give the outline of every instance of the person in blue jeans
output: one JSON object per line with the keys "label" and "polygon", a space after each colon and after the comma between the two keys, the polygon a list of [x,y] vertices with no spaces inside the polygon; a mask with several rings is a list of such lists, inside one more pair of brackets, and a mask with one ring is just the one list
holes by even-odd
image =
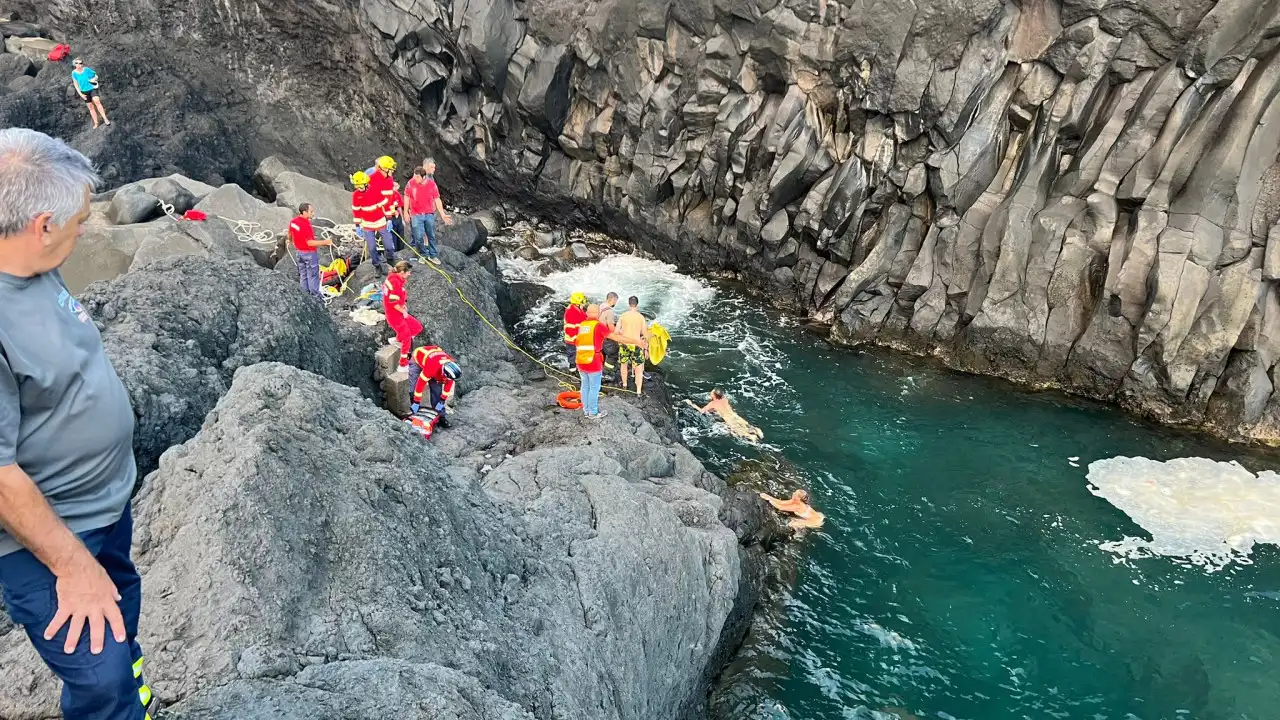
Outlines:
{"label": "person in blue jeans", "polygon": [[315,214],[313,206],[309,203],[302,203],[299,207],[299,214],[291,220],[288,229],[289,238],[293,242],[296,254],[300,285],[303,291],[316,299],[323,299],[321,288],[321,270],[318,247],[332,246],[332,241],[316,239],[314,228],[311,222]]}
{"label": "person in blue jeans", "polygon": [[82,225],[89,215],[89,195],[98,180],[89,160],[62,142],[30,129],[0,129],[0,321],[0,588],[8,614],[24,631],[43,661],[62,682],[61,708],[68,720],[147,720],[153,697],[143,678],[143,654],[137,642],[142,583],[130,557],[132,526],[130,499],[138,474],[133,453],[134,416],[129,395],[108,358],[93,319],[68,290],[58,271],[74,249]]}
{"label": "person in blue jeans", "polygon": [[601,389],[604,362],[603,345],[606,338],[620,344],[633,345],[647,348],[647,341],[643,338],[635,338],[619,333],[605,323],[600,321],[600,305],[592,304],[587,307],[586,318],[579,326],[575,339],[576,355],[576,366],[579,372],[581,383],[580,395],[584,413],[589,419],[599,419],[607,414],[599,409],[599,397]]}
{"label": "person in blue jeans", "polygon": [[453,223],[451,216],[445,211],[438,188],[433,176],[437,166],[432,158],[427,158],[421,167],[414,170],[414,178],[409,181],[405,191],[410,220],[411,242],[416,249],[432,263],[439,265],[436,232],[436,220],[438,216],[447,226]]}

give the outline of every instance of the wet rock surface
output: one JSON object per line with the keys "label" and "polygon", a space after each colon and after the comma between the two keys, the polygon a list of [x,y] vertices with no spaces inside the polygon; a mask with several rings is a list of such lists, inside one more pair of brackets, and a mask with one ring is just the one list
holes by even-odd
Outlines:
{"label": "wet rock surface", "polygon": [[[694,271],[729,271],[793,309],[830,324],[838,342],[883,344],[938,356],[952,366],[1110,399],[1166,421],[1200,424],[1230,436],[1276,439],[1268,423],[1228,409],[1256,405],[1261,386],[1226,368],[1275,360],[1270,353],[1247,356],[1251,329],[1266,326],[1277,273],[1268,251],[1280,213],[1280,123],[1277,118],[1279,3],[1142,0],[1130,3],[986,1],[964,5],[927,0],[907,8],[858,5],[845,0],[714,3],[687,7],[669,0],[586,2],[579,0],[488,0],[455,10],[434,0],[371,0],[358,10],[298,0],[264,11],[246,0],[231,0],[232,23],[211,7],[145,0],[127,16],[107,10],[105,0],[18,3],[24,14],[73,36],[92,28],[121,36],[99,50],[104,77],[128,79],[129,93],[114,93],[124,119],[171,141],[142,146],[113,134],[88,135],[44,109],[66,101],[65,69],[48,62],[22,91],[0,96],[0,118],[76,136],[78,145],[107,161],[108,176],[131,180],[144,168],[183,168],[198,177],[239,178],[271,151],[330,180],[385,150],[418,152],[418,136],[440,157],[443,187],[522,205],[555,221],[604,227]],[[227,88],[221,95],[167,81],[190,66],[195,27],[208,53],[237,61],[201,78]],[[255,122],[240,122],[272,90],[306,77],[314,93],[296,93]],[[334,107],[344,108],[343,146],[317,134]],[[162,24],[177,36],[137,54],[122,51]],[[195,156],[185,149],[206,136],[214,149]],[[336,102],[335,94],[360,86],[359,100]],[[173,128],[178,113],[208,122]],[[301,139],[285,141],[276,129],[286,123]],[[1244,376],[1272,375],[1274,363]]]}

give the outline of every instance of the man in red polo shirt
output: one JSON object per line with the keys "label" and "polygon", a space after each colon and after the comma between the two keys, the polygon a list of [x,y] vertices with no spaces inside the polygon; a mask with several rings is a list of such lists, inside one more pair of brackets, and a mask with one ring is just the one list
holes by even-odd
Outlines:
{"label": "man in red polo shirt", "polygon": [[[444,209],[438,187],[433,177],[436,167],[435,161],[431,158],[424,160],[423,167],[414,169],[414,178],[409,181],[405,191],[407,197],[413,246],[433,263],[439,265],[436,237],[436,218],[438,217],[447,225],[452,225],[452,219]],[[424,236],[428,242],[424,247]]]}
{"label": "man in red polo shirt", "polygon": [[317,240],[311,221],[315,214],[311,203],[302,203],[299,207],[299,215],[290,221],[288,233],[296,251],[297,259],[296,263],[299,271],[301,289],[317,299],[323,299],[320,289],[320,265],[318,253],[318,247],[333,246],[330,240]]}

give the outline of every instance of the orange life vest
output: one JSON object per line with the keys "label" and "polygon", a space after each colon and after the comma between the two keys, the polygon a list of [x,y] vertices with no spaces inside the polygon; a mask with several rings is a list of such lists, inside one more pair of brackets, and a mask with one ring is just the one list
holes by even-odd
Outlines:
{"label": "orange life vest", "polygon": [[586,320],[581,323],[576,336],[576,364],[581,365],[589,365],[594,359],[596,352],[594,337],[594,331],[599,322],[594,320]]}

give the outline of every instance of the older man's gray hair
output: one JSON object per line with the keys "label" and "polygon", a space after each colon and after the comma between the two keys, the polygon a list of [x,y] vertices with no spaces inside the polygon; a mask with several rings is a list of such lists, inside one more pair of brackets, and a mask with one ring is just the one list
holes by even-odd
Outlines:
{"label": "older man's gray hair", "polygon": [[92,190],[100,180],[89,159],[60,140],[30,129],[10,128],[0,131],[0,237],[8,237],[22,232],[41,213],[51,213],[54,224],[64,225],[82,211],[86,186]]}
{"label": "older man's gray hair", "polygon": [[433,157],[429,157],[424,160],[423,165],[424,167],[437,164]]}

